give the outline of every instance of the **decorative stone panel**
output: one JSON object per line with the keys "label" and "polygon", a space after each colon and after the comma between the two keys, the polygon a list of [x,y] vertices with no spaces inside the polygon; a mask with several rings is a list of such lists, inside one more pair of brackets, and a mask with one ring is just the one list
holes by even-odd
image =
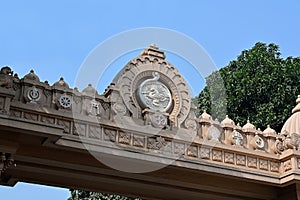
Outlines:
{"label": "decorative stone panel", "polygon": [[94,126],[90,125],[89,128],[88,134],[89,138],[98,139],[102,138],[101,137],[101,127],[99,126]]}
{"label": "decorative stone panel", "polygon": [[224,161],[225,163],[234,164],[234,154],[233,153],[225,152],[224,155]]}
{"label": "decorative stone panel", "polygon": [[275,162],[271,161],[270,164],[270,171],[273,172],[279,172],[280,164],[279,162]]}
{"label": "decorative stone panel", "polygon": [[217,161],[222,162],[222,151],[217,150],[213,150],[212,153],[212,159],[213,161]]}
{"label": "decorative stone panel", "polygon": [[131,136],[130,133],[125,132],[121,132],[120,130],[118,139],[119,143],[129,145],[130,144],[130,140]]}
{"label": "decorative stone panel", "polygon": [[244,155],[236,155],[236,164],[241,166],[245,166],[246,164],[246,156]]}
{"label": "decorative stone panel", "polygon": [[144,148],[145,146],[145,137],[144,136],[134,135],[133,136],[133,146],[137,147],[141,147]]}
{"label": "decorative stone panel", "polygon": [[259,159],[259,168],[263,170],[268,170],[268,161],[263,159]]}
{"label": "decorative stone panel", "polygon": [[208,148],[202,147],[200,149],[200,158],[205,159],[210,159],[210,151],[212,151]]}
{"label": "decorative stone panel", "polygon": [[248,163],[248,167],[251,168],[257,168],[257,158],[253,157],[248,157],[248,161],[247,159]]}

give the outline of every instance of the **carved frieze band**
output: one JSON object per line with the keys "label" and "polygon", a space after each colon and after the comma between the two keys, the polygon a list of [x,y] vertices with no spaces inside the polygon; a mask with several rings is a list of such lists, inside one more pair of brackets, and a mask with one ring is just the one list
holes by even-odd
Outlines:
{"label": "carved frieze band", "polygon": [[[220,164],[231,165],[239,167],[244,167],[250,169],[262,170],[262,171],[278,173],[280,168],[280,162],[272,160],[269,158],[263,158],[253,155],[248,155],[237,152],[232,152],[222,149],[217,149],[207,146],[201,146],[201,144],[189,144],[183,141],[174,140],[160,136],[148,136],[142,133],[138,133],[122,130],[115,129],[98,124],[92,124],[88,122],[81,121],[79,122],[57,116],[45,115],[41,113],[35,113],[13,109],[9,112],[11,116],[37,122],[41,122],[45,124],[59,125],[63,127],[63,133],[105,142],[112,142],[127,148],[131,148],[140,149],[142,154],[145,151],[153,151],[165,154],[171,154],[179,156],[184,156],[185,159],[202,160],[206,160]],[[289,159],[283,163],[284,171],[291,170],[291,161]],[[300,168],[300,158],[298,161],[298,168]]]}

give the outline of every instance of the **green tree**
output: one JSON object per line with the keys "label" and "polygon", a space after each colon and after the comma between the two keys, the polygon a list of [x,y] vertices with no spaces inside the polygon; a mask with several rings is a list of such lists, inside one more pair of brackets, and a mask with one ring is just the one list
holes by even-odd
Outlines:
{"label": "green tree", "polygon": [[138,198],[126,197],[114,194],[103,193],[91,192],[82,190],[70,189],[71,195],[72,196],[67,199],[70,200],[142,200]]}
{"label": "green tree", "polygon": [[[251,49],[242,51],[236,60],[230,62],[229,65],[212,74],[206,78],[207,85],[194,101],[197,105],[199,114],[206,110],[214,116],[212,117],[224,118],[224,113],[226,113],[236,122],[243,124],[249,119],[255,126],[264,129],[268,124],[279,133],[286,119],[291,115],[291,110],[295,105],[295,101],[298,94],[300,94],[300,57],[295,58],[289,57],[285,59],[281,58],[281,54],[278,46],[274,44],[256,43]],[[223,86],[226,92],[226,102],[224,98],[218,101],[220,88],[220,76],[223,80]]]}

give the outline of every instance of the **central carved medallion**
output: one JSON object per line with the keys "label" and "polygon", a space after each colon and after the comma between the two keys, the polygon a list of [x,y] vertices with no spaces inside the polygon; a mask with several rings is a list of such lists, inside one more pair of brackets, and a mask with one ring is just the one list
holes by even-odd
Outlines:
{"label": "central carved medallion", "polygon": [[152,79],[148,79],[142,82],[138,89],[137,94],[139,100],[143,107],[148,108],[155,111],[165,112],[171,107],[172,103],[172,96],[170,91],[166,85],[159,81],[160,76],[158,72],[153,72],[152,74],[153,78]]}

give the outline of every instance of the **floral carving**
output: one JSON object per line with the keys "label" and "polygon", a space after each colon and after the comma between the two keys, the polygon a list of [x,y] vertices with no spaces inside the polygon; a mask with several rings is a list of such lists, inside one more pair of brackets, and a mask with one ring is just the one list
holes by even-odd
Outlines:
{"label": "floral carving", "polygon": [[200,149],[200,158],[206,159],[210,159],[210,151],[212,151],[208,148],[202,147]]}
{"label": "floral carving", "polygon": [[224,162],[227,163],[234,164],[234,154],[233,153],[225,152],[224,155]]}
{"label": "floral carving", "polygon": [[273,172],[279,172],[279,168],[280,164],[279,162],[272,162],[271,160],[270,165],[270,171]]}
{"label": "floral carving", "polygon": [[236,164],[241,166],[245,166],[246,164],[246,156],[242,155],[236,155]]}
{"label": "floral carving", "polygon": [[159,150],[165,146],[167,144],[164,138],[160,136],[158,137],[152,138],[148,138],[148,148],[150,149]]}
{"label": "floral carving", "polygon": [[118,137],[119,143],[120,143],[129,145],[130,143],[130,133],[123,132],[119,132],[119,139]]}
{"label": "floral carving", "polygon": [[285,172],[291,170],[292,169],[291,160],[288,160],[283,163],[284,169]]}
{"label": "floral carving", "polygon": [[182,143],[174,143],[174,153],[176,154],[183,155],[185,151],[185,145]]}
{"label": "floral carving", "polygon": [[259,168],[263,170],[268,170],[268,161],[266,160],[260,159],[259,162]]}
{"label": "floral carving", "polygon": [[248,157],[248,167],[253,168],[257,168],[257,158],[252,157]]}
{"label": "floral carving", "polygon": [[197,157],[197,146],[189,146],[187,150],[187,155],[193,157]]}
{"label": "floral carving", "polygon": [[212,152],[212,160],[222,162],[222,151],[214,150]]}

